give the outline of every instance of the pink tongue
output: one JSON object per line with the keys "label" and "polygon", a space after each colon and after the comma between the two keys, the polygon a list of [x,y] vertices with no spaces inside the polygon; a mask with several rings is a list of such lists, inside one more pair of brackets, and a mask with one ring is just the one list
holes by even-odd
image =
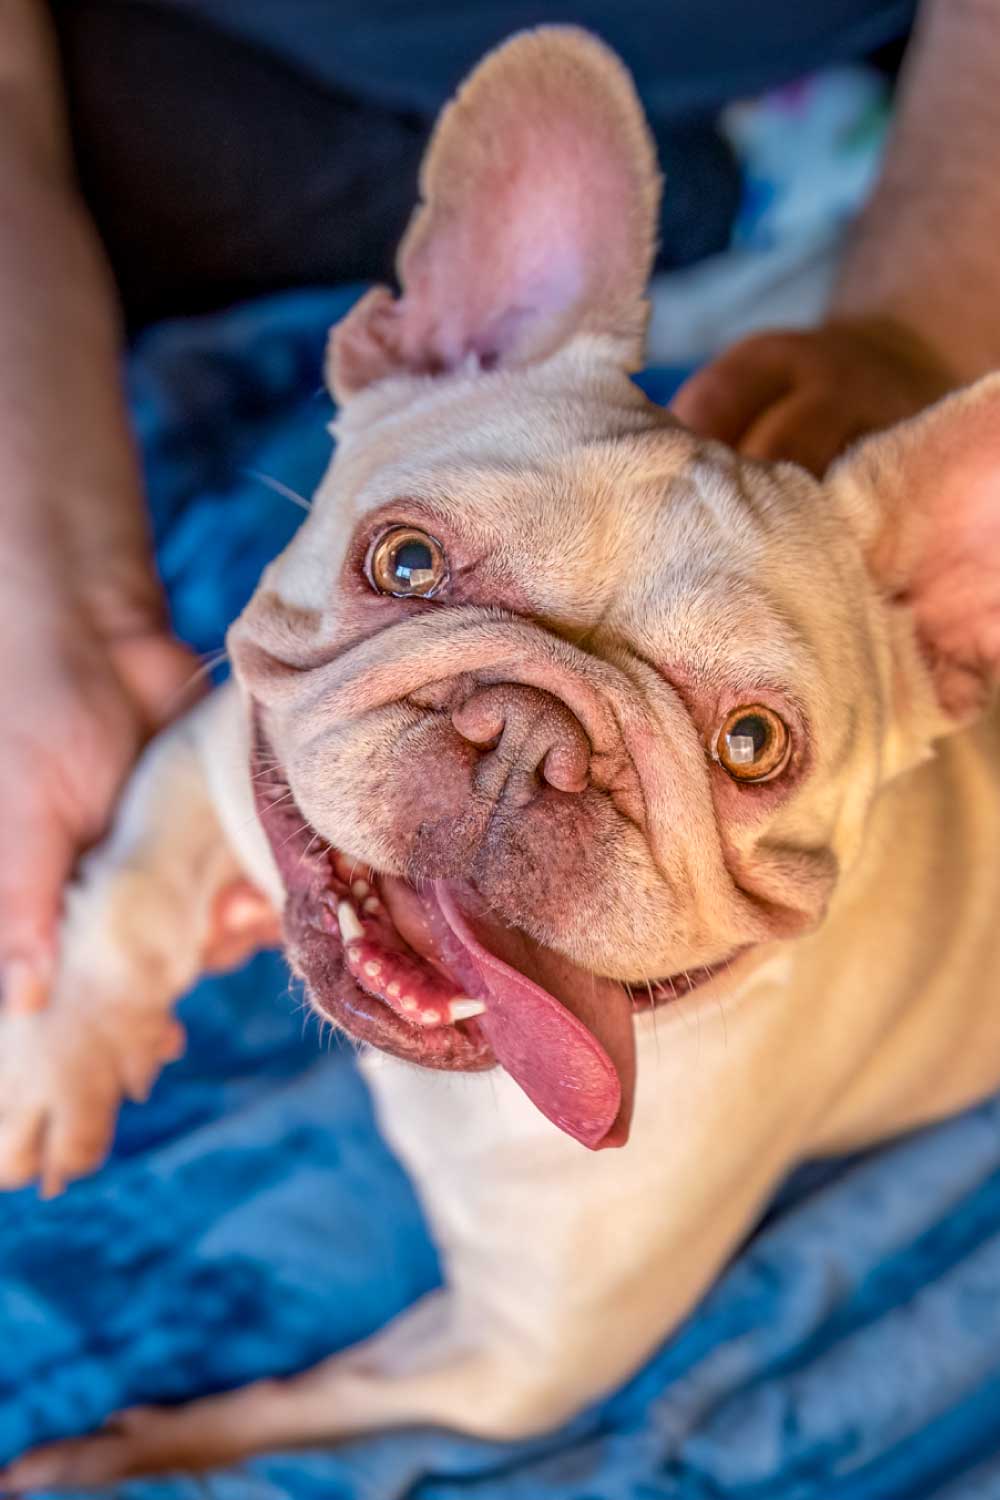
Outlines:
{"label": "pink tongue", "polygon": [[500,924],[490,924],[490,950],[482,945],[445,884],[437,881],[433,889],[440,912],[462,951],[463,967],[470,967],[479,979],[478,995],[487,1005],[480,1022],[499,1062],[550,1121],[591,1149],[623,1145],[628,1137],[634,1095],[635,1073],[634,1032],[630,1004],[622,985],[590,975]]}

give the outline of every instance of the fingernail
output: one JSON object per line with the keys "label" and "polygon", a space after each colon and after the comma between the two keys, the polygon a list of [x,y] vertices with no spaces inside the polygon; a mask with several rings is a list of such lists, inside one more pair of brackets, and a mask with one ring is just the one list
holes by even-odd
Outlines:
{"label": "fingernail", "polygon": [[166,1029],[160,1055],[163,1062],[167,1063],[178,1060],[185,1054],[187,1043],[187,1033],[182,1024],[173,1020]]}
{"label": "fingernail", "polygon": [[38,1195],[41,1201],[50,1201],[64,1193],[66,1188],[66,1182],[62,1175],[50,1169],[46,1169],[38,1189]]}
{"label": "fingernail", "polygon": [[227,928],[237,932],[251,929],[265,922],[271,914],[270,904],[263,898],[254,897],[248,893],[232,897],[225,907],[224,921]]}
{"label": "fingernail", "polygon": [[37,959],[33,961],[19,958],[10,961],[3,969],[0,993],[5,1008],[9,1014],[30,1014],[43,1010],[47,1005],[54,967],[49,963]]}

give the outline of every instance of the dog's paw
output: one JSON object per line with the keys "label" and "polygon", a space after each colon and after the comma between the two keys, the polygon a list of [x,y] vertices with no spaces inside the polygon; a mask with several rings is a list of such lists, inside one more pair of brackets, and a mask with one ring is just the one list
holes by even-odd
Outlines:
{"label": "dog's paw", "polygon": [[237,966],[258,950],[279,946],[281,939],[281,920],[269,898],[247,879],[238,877],[221,885],[212,901],[200,952],[200,965],[208,972],[225,972]]}
{"label": "dog's paw", "polygon": [[98,851],[68,894],[57,977],[47,1003],[40,1006],[0,1005],[0,1190],[20,1188],[38,1179],[44,1196],[56,1195],[70,1181],[97,1169],[109,1149],[120,1104],[125,1099],[144,1100],[162,1067],[182,1054],[186,1037],[170,1008],[203,968],[229,968],[259,947],[278,940],[277,918],[268,900],[242,877],[222,878],[193,905],[175,879],[115,861]]}
{"label": "dog's paw", "polygon": [[282,1400],[282,1383],[264,1380],[236,1390],[173,1406],[135,1407],[113,1415],[100,1430],[88,1436],[58,1441],[29,1451],[0,1472],[0,1493],[23,1494],[72,1483],[75,1488],[87,1488],[129,1478],[163,1474],[200,1473],[244,1458],[266,1446],[282,1446],[286,1428],[274,1422],[275,1406],[283,1413],[288,1403]]}
{"label": "dog's paw", "polygon": [[113,1416],[101,1430],[87,1436],[54,1442],[29,1451],[0,1472],[0,1492],[18,1495],[72,1484],[74,1490],[106,1485],[120,1480],[172,1472],[196,1471],[205,1466],[185,1440],[183,1421],[178,1419],[184,1408],[137,1407]]}
{"label": "dog's paw", "polygon": [[43,1196],[54,1196],[73,1180],[96,1169],[107,1155],[122,1098],[144,1099],[162,1066],[183,1052],[184,1033],[168,1011],[116,1004],[106,995],[96,1004],[83,995],[57,995],[44,1010],[0,1016],[0,1189],[20,1188],[38,1180]]}
{"label": "dog's paw", "polygon": [[39,1008],[0,1007],[0,1189],[18,1189],[38,1179],[44,1196],[56,1195],[70,1181],[99,1167],[109,1148],[120,1104],[126,1098],[144,1100],[163,1065],[183,1052],[184,1034],[169,1009],[179,989],[160,934],[168,934],[160,887],[137,873],[94,861],[86,878],[70,891],[60,943],[60,966],[46,1003]]}

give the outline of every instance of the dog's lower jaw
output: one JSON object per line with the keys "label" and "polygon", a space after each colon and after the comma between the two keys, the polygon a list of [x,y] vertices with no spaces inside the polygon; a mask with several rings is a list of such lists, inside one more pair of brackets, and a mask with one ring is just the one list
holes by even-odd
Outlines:
{"label": "dog's lower jaw", "polygon": [[586,970],[530,936],[484,900],[473,882],[429,880],[418,886],[395,876],[377,876],[373,869],[333,847],[300,813],[292,787],[255,718],[250,769],[258,817],[286,887],[284,928],[289,958],[317,1009],[356,1038],[402,1058],[434,1069],[476,1071],[500,1064],[553,1124],[592,1150],[627,1142],[635,1087],[634,1012],[688,994],[733,959],[642,986],[638,1003],[630,985]]}
{"label": "dog's lower jaw", "polygon": [[645,1011],[681,999],[730,969],[739,952],[713,965],[638,987],[583,971],[495,918],[471,889],[433,882],[420,891],[398,878],[380,876],[335,851],[328,852],[327,886],[294,890],[286,906],[285,931],[289,954],[316,1008],[359,1040],[402,1058],[438,1070],[474,1072],[500,1064],[551,1122],[591,1149],[622,1145],[627,1140],[635,1079],[634,1019]]}

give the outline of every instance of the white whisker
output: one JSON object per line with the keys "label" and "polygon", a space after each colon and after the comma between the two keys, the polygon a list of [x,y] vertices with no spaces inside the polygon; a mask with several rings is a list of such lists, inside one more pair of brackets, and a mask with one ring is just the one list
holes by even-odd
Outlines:
{"label": "white whisker", "polygon": [[[728,1052],[728,1014],[725,1003],[725,997],[719,994],[716,1001],[723,1024],[724,1042],[724,1047]],[[727,976],[731,973],[732,967],[732,959],[728,957],[725,961],[725,968]]]}
{"label": "white whisker", "polygon": [[212,653],[173,694],[166,705],[165,716],[170,719],[175,716],[182,705],[186,703],[194,688],[219,665],[228,660],[228,652],[224,648],[219,651]]}
{"label": "white whisker", "polygon": [[311,826],[307,820],[297,828],[291,831],[278,847],[279,849],[283,849],[290,841],[299,835]]}
{"label": "white whisker", "polygon": [[314,845],[318,841],[322,841],[322,836],[318,832],[314,832],[306,847],[300,855],[298,863],[300,867],[309,855]]}
{"label": "white whisker", "polygon": [[274,492],[282,496],[308,513],[311,509],[311,502],[306,498],[281,481],[254,469],[246,468],[240,471],[248,477],[255,479],[263,484]]}
{"label": "white whisker", "polygon": [[651,982],[647,979],[644,983],[649,995],[650,1004],[650,1008],[652,1015],[652,1024],[658,1067],[661,1061],[657,1017],[657,1008],[655,1003],[655,999]]}
{"label": "white whisker", "polygon": [[270,811],[285,801],[292,799],[292,793],[290,789],[285,791],[282,795],[258,811],[256,810],[247,818],[243,820],[240,826],[241,830],[247,828],[258,818],[261,813]]}
{"label": "white whisker", "polygon": [[266,805],[260,810],[263,812],[268,812],[282,803],[293,798],[290,789],[286,789],[282,794]]}
{"label": "white whisker", "polygon": [[266,767],[255,773],[251,776],[251,780],[255,782],[261,782],[276,779],[275,773],[280,769],[276,763],[274,766]]}

